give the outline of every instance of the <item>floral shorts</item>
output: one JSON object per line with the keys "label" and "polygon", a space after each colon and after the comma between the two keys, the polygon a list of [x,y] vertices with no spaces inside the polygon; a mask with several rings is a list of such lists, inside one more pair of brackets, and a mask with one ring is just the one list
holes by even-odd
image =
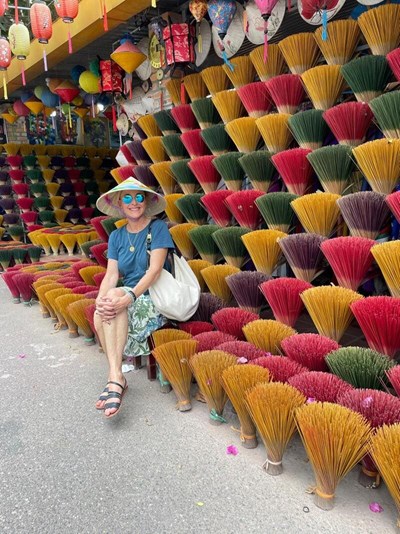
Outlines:
{"label": "floral shorts", "polygon": [[151,333],[163,326],[168,320],[156,310],[152,301],[149,295],[141,295],[138,299],[131,303],[128,308],[128,331],[127,342],[125,346],[124,353],[125,357],[148,355],[150,351],[147,340]]}

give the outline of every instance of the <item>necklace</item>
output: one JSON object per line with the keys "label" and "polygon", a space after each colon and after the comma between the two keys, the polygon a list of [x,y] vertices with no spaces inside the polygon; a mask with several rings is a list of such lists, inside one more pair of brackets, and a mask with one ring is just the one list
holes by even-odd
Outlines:
{"label": "necklace", "polygon": [[127,229],[128,240],[130,245],[129,250],[132,254],[135,250],[135,245],[140,232],[136,233],[135,237],[132,244],[132,241],[131,243],[130,234],[128,230]]}

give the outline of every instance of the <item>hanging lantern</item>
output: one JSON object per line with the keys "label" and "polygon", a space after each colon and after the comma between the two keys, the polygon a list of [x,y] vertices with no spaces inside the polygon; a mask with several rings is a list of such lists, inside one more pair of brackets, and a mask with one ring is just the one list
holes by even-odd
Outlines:
{"label": "hanging lantern", "polygon": [[77,87],[67,80],[64,80],[54,91],[64,102],[68,103],[72,102],[73,99],[78,96],[80,91]]}
{"label": "hanging lantern", "polygon": [[79,116],[82,120],[89,112],[89,108],[83,107],[76,107],[78,108],[74,108],[73,112]]}
{"label": "hanging lantern", "polygon": [[122,92],[123,84],[123,69],[112,60],[101,60],[100,63],[101,81],[102,87],[104,92]]}
{"label": "hanging lantern", "polygon": [[[54,0],[54,6],[59,17],[62,18],[63,22],[68,24],[73,23],[74,19],[77,17],[79,9],[79,0]],[[70,30],[68,30],[69,53],[72,54],[73,51],[72,46],[72,41],[71,37]]]}
{"label": "hanging lantern", "polygon": [[57,107],[59,103],[59,98],[56,94],[51,92],[48,88],[45,88],[41,95],[40,99],[46,107],[53,108]]}
{"label": "hanging lantern", "polygon": [[19,117],[8,112],[5,112],[1,114],[1,116],[4,120],[10,124],[14,124]]}
{"label": "hanging lantern", "polygon": [[81,65],[76,65],[71,69],[70,74],[72,79],[74,83],[78,83],[80,75],[87,69]]}
{"label": "hanging lantern", "polygon": [[15,112],[19,117],[23,116],[27,116],[30,114],[30,110],[29,109],[21,100],[17,100],[13,105],[13,109]]}
{"label": "hanging lantern", "polygon": [[189,10],[196,22],[196,33],[198,50],[201,54],[202,51],[202,38],[200,30],[200,24],[204,17],[207,13],[207,0],[191,0],[189,4]]}
{"label": "hanging lantern", "polygon": [[224,62],[228,65],[231,70],[233,70],[233,65],[228,60],[223,42],[224,38],[236,12],[236,2],[233,0],[209,0],[208,5],[208,13],[211,21],[217,30],[217,31],[222,43],[221,51]]}
{"label": "hanging lantern", "polygon": [[49,107],[45,106],[43,111],[45,116],[48,117],[50,117],[56,110],[56,108],[54,107]]}
{"label": "hanging lantern", "polygon": [[[31,28],[33,36],[38,39],[39,43],[44,44],[48,44],[49,39],[52,37],[52,18],[50,9],[43,0],[37,0],[32,5],[30,9],[30,16]],[[47,58],[45,48],[43,48],[43,58],[45,71],[48,71],[47,62]]]}
{"label": "hanging lantern", "polygon": [[81,95],[77,95],[72,101],[72,104],[75,106],[81,106],[83,103],[83,97]]}
{"label": "hanging lantern", "polygon": [[55,91],[55,90],[64,80],[60,78],[46,78],[46,80],[45,80],[48,87],[51,92],[56,94]]}
{"label": "hanging lantern", "polygon": [[[15,23],[10,26],[8,34],[8,38],[10,45],[11,51],[17,58],[17,59],[22,61],[26,59],[30,52],[30,39],[29,32],[26,26],[22,23]],[[22,82],[24,86],[26,85],[24,65],[25,64],[21,63],[21,70]]]}
{"label": "hanging lantern", "polygon": [[273,10],[278,2],[278,0],[254,0],[259,10],[264,21],[264,62],[265,64],[267,59],[268,35],[268,21]]}
{"label": "hanging lantern", "polygon": [[314,17],[315,13],[320,14],[323,28],[322,35],[322,40],[327,40],[327,34],[328,12],[336,7],[339,1],[340,0],[302,0],[301,9],[301,15],[305,20],[310,20]]}
{"label": "hanging lantern", "polygon": [[[121,40],[121,44],[109,57],[127,73],[127,86],[129,89],[130,98],[132,98],[132,74],[147,58],[145,54],[129,39]],[[129,91],[125,90],[125,94]]]}
{"label": "hanging lantern", "polygon": [[0,16],[3,16],[7,10],[9,6],[8,5],[8,0],[0,0]]}
{"label": "hanging lantern", "polygon": [[11,62],[11,51],[9,43],[5,37],[0,37],[0,71],[3,71],[3,81],[4,95],[4,99],[8,100],[7,83],[7,77],[6,72]]}
{"label": "hanging lantern", "polygon": [[87,70],[81,74],[79,78],[79,84],[82,89],[87,93],[92,94],[92,95],[101,92],[100,78],[98,77],[90,71]]}
{"label": "hanging lantern", "polygon": [[30,110],[32,114],[36,116],[43,111],[44,107],[44,105],[37,97],[33,96],[24,103],[25,106]]}

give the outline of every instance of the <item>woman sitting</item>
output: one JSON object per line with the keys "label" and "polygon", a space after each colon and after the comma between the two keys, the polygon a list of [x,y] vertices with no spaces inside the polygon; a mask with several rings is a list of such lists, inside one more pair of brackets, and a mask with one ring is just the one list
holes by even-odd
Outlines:
{"label": "woman sitting", "polygon": [[[108,381],[96,404],[97,410],[103,410],[107,419],[115,416],[120,410],[122,398],[128,387],[127,382],[122,373],[122,361],[123,355],[141,356],[150,354],[147,339],[150,334],[165,324],[166,319],[157,312],[148,293],[148,289],[158,278],[164,266],[169,248],[175,247],[165,222],[151,218],[165,210],[166,202],[162,196],[133,178],[129,178],[100,197],[97,202],[97,208],[108,215],[127,219],[127,224],[111,233],[108,244],[108,261],[106,274],[101,284],[96,302],[94,322],[101,344],[107,356],[109,368]],[[121,274],[123,279],[123,287],[117,287]]]}

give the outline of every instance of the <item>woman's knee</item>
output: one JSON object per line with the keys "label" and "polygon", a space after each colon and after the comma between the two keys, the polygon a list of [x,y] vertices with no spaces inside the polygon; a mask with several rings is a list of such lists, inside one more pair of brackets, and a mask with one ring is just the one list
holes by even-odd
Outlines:
{"label": "woman's knee", "polygon": [[127,293],[121,288],[112,288],[107,291],[106,298],[113,298],[118,297],[122,297]]}

